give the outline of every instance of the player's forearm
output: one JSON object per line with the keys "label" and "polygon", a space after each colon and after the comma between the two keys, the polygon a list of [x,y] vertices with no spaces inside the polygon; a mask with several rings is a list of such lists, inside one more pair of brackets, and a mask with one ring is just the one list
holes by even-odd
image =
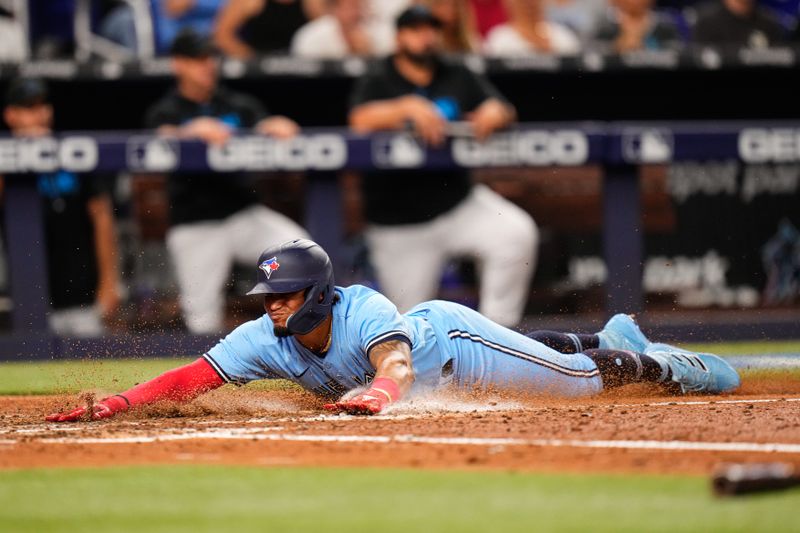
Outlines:
{"label": "player's forearm", "polygon": [[303,9],[306,16],[309,20],[313,20],[328,13],[329,2],[325,0],[303,0]]}
{"label": "player's forearm", "polygon": [[373,384],[382,378],[390,379],[397,387],[397,391],[392,394],[391,401],[396,401],[401,397],[408,393],[415,380],[415,375],[413,367],[410,346],[403,340],[392,340],[375,346],[370,353],[370,361],[374,365],[376,372]]}
{"label": "player's forearm", "polygon": [[243,59],[249,59],[255,55],[255,51],[248,45],[237,37],[230,35],[226,35],[222,36],[217,36],[216,43],[220,50],[226,55],[234,58]]}
{"label": "player's forearm", "polygon": [[196,5],[196,0],[165,0],[163,4],[164,13],[169,17],[173,18],[177,18],[183,15]]}
{"label": "player's forearm", "polygon": [[204,393],[222,386],[225,382],[208,363],[205,359],[201,358],[194,362],[179,368],[171,370],[149,381],[140,384],[116,396],[127,401],[127,407],[131,407],[150,404],[165,400],[182,402],[189,401]]}
{"label": "player's forearm", "polygon": [[237,36],[240,26],[246,22],[247,16],[238,14],[228,17],[224,10],[213,32],[213,38],[216,45],[225,55],[242,59],[248,59],[254,55],[254,50]]}
{"label": "player's forearm", "polygon": [[132,407],[155,403],[162,400],[183,401],[188,401],[207,391],[217,388],[225,382],[208,363],[205,359],[201,358],[192,363],[165,373],[152,380],[136,386],[123,393],[108,397],[90,406],[76,408],[71,411],[55,413],[45,417],[48,422],[73,422],[81,420],[98,420],[111,417]]}
{"label": "player's forearm", "polygon": [[324,406],[325,409],[339,413],[375,415],[384,410],[389,405],[397,401],[407,394],[415,379],[411,356],[410,346],[404,340],[392,340],[380,344],[372,348],[369,355],[370,361],[376,371],[375,377],[367,390],[354,396]]}
{"label": "player's forearm", "polygon": [[507,103],[495,98],[490,98],[480,105],[476,112],[485,112],[493,118],[491,126],[495,130],[507,127],[516,121],[516,111],[514,107]]}
{"label": "player's forearm", "polygon": [[90,201],[89,205],[90,215],[93,223],[98,272],[100,283],[107,284],[114,287],[119,282],[118,251],[115,225],[111,200],[108,196],[104,195]]}
{"label": "player's forearm", "polygon": [[393,397],[391,401],[396,401],[407,394],[415,380],[415,375],[410,360],[403,353],[397,353],[386,358],[380,368],[377,369],[373,383],[382,378],[387,378],[396,384],[399,390],[399,397]]}
{"label": "player's forearm", "polygon": [[410,118],[410,114],[403,98],[375,101],[366,103],[356,107],[350,112],[349,119],[349,124],[352,129],[360,133],[368,133],[379,130],[388,129],[398,129],[404,127]]}

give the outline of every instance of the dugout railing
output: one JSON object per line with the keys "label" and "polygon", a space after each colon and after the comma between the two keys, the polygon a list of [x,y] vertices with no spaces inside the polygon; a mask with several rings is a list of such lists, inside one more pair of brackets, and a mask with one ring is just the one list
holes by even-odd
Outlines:
{"label": "dugout railing", "polygon": [[[606,312],[635,312],[643,309],[642,266],[643,251],[639,175],[639,166],[683,161],[736,160],[746,163],[800,163],[800,121],[785,122],[543,123],[519,125],[480,143],[456,125],[454,133],[440,149],[423,146],[410,132],[401,131],[359,136],[345,129],[307,129],[294,140],[280,141],[261,136],[238,136],[222,147],[211,147],[199,142],[156,137],[149,132],[112,133],[65,132],[51,138],[23,139],[7,137],[0,139],[0,174],[8,176],[5,187],[5,227],[9,259],[12,333],[0,337],[0,359],[127,355],[133,345],[138,353],[170,355],[198,353],[216,339],[185,334],[144,334],[88,340],[58,339],[47,332],[48,293],[44,236],[40,199],[32,173],[62,169],[77,172],[129,171],[136,174],[193,171],[306,171],[309,187],[306,197],[307,227],[314,238],[330,251],[335,263],[342,238],[342,213],[336,174],[340,170],[443,168],[532,167],[598,165],[603,166],[603,253],[608,273],[606,285]],[[754,323],[697,324],[700,334],[741,338],[757,336],[786,338],[800,336],[800,320],[790,318]]]}

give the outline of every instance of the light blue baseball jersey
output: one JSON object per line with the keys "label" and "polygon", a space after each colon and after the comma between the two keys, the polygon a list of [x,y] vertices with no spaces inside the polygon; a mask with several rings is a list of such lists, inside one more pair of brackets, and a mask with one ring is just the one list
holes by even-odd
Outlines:
{"label": "light blue baseball jersey", "polygon": [[407,320],[387,298],[372,289],[357,284],[346,288],[338,287],[334,288],[340,300],[333,306],[332,337],[331,346],[323,358],[304,347],[293,337],[276,337],[273,331],[273,324],[268,315],[241,325],[203,356],[226,381],[242,384],[256,379],[273,378],[288,379],[315,393],[326,396],[338,396],[349,390],[370,383],[376,373],[367,356],[373,346],[396,338],[411,345],[416,376],[415,390],[438,386],[443,364],[427,345],[433,342],[433,332],[419,331],[417,321]]}
{"label": "light blue baseball jersey", "polygon": [[561,354],[543,344],[495,323],[471,309],[451,302],[433,301],[420,304],[403,316],[384,295],[366,287],[356,285],[345,288],[334,288],[340,300],[333,306],[332,341],[328,352],[322,357],[305,348],[293,337],[275,337],[269,315],[241,325],[203,356],[226,381],[241,384],[257,379],[272,378],[288,379],[319,395],[334,397],[371,382],[376,372],[367,357],[372,347],[390,340],[402,340],[410,345],[416,379],[411,394],[433,389],[452,382],[465,387],[494,387],[565,396],[592,395],[603,388],[597,367],[590,358],[582,354]]}
{"label": "light blue baseball jersey", "polygon": [[[452,361],[452,379],[455,384],[467,389],[488,388],[518,391],[533,394],[573,397],[593,395],[601,391],[603,386],[598,368],[591,358],[583,354],[562,354],[544,344],[494,322],[474,310],[454,302],[440,301],[428,301],[415,306],[405,315],[408,320],[414,322],[424,321],[435,337],[435,343],[427,342],[428,349],[434,349],[442,359]],[[423,355],[414,354],[414,361]],[[420,331],[425,329],[418,325],[416,329]]]}

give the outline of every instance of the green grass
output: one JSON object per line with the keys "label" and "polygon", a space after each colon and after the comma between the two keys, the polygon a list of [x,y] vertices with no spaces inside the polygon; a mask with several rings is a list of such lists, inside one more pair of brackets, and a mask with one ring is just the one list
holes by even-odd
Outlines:
{"label": "green grass", "polygon": [[[90,390],[109,392],[125,390],[136,384],[150,379],[166,371],[188,363],[195,359],[171,358],[158,359],[123,359],[23,362],[0,363],[0,395],[38,395],[64,393],[74,393]],[[256,390],[265,390],[293,388],[297,385],[281,380],[265,380],[248,384],[247,387]]]}
{"label": "green grass", "polygon": [[162,532],[335,531],[408,532],[451,531],[455,532],[606,531],[788,531],[798,527],[796,512],[800,490],[733,499],[717,499],[711,496],[706,478],[664,476],[552,475],[493,472],[355,469],[210,467],[141,467],[137,468],[24,470],[0,472],[0,531],[19,532]]}
{"label": "green grass", "polygon": [[119,360],[57,361],[29,362],[13,362],[0,364],[0,394],[7,395],[64,393],[94,389],[108,391],[124,390],[139,382],[146,380],[172,368],[188,363],[192,359],[123,359]]}
{"label": "green grass", "polygon": [[723,343],[693,343],[681,344],[682,347],[698,351],[714,353],[720,355],[739,355],[762,354],[791,353],[800,353],[800,341],[794,340],[790,341],[750,341]]}
{"label": "green grass", "polygon": [[[190,359],[136,359],[68,361],[20,362],[0,363],[0,395],[72,393],[88,390],[96,390],[108,392],[124,390],[137,383],[155,376],[165,371],[190,362]],[[770,353],[800,353],[800,341],[754,342],[681,345],[700,351],[706,351],[724,355]],[[277,382],[272,381],[255,383],[248,386],[258,389],[267,389],[287,386],[285,382]],[[800,369],[780,370],[785,376],[787,372],[800,374]],[[756,374],[770,371],[751,371]]]}

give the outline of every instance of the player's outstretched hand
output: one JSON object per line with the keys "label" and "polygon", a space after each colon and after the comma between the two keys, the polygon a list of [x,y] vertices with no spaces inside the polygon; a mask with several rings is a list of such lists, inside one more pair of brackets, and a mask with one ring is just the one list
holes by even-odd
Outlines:
{"label": "player's outstretched hand", "polygon": [[363,393],[355,396],[346,400],[342,400],[338,402],[324,405],[324,409],[338,413],[345,413],[353,415],[374,415],[380,412],[390,403],[387,397],[376,391],[371,389]]}
{"label": "player's outstretched hand", "polygon": [[69,412],[55,413],[50,415],[45,418],[47,422],[74,422],[84,420],[99,420],[108,418],[127,407],[127,403],[123,401],[122,403],[115,401],[121,397],[115,396],[93,404],[91,408],[92,413],[90,417],[88,407],[78,407]]}

